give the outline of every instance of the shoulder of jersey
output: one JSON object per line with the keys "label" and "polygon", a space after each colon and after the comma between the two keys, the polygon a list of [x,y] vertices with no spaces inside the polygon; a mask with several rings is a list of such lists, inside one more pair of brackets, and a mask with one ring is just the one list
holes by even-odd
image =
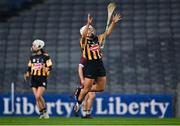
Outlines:
{"label": "shoulder of jersey", "polygon": [[32,54],[30,57],[30,59],[36,56],[34,55],[36,54]]}

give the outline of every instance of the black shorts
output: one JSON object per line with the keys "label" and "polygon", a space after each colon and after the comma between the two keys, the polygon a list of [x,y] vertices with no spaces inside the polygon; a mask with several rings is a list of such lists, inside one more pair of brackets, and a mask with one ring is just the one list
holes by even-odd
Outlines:
{"label": "black shorts", "polygon": [[47,77],[45,76],[32,76],[31,81],[31,87],[36,87],[34,88],[43,87],[47,88]]}
{"label": "black shorts", "polygon": [[106,73],[102,59],[98,60],[91,60],[93,61],[89,60],[90,61],[87,60],[84,66],[84,77],[92,79],[96,79],[98,77],[102,77],[106,76]]}

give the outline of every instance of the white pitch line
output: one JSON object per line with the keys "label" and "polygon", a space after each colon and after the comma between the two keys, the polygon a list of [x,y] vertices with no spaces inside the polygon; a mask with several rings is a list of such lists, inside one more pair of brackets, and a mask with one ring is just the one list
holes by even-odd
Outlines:
{"label": "white pitch line", "polygon": [[[69,124],[65,125],[60,125],[62,124],[58,125],[19,125],[22,126],[132,126],[132,124],[126,125],[128,124],[124,125],[96,125],[98,124],[92,125],[67,125]],[[144,125],[147,126],[180,126],[178,124],[176,125]],[[20,126],[18,125],[0,125],[1,126]],[[134,125],[133,123],[133,126],[145,126],[143,125]]]}

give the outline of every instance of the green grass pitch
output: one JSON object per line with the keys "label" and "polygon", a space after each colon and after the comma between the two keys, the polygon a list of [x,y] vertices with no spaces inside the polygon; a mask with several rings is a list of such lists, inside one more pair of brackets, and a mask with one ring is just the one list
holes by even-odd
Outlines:
{"label": "green grass pitch", "polygon": [[95,125],[112,126],[117,125],[122,126],[127,125],[134,126],[132,125],[140,126],[147,125],[145,126],[162,125],[170,125],[168,126],[178,125],[180,126],[180,119],[178,118],[167,118],[163,119],[153,118],[129,118],[111,117],[98,117],[91,119],[83,119],[76,117],[69,118],[61,117],[52,117],[49,119],[40,119],[37,117],[0,117],[0,126],[3,125],[39,125],[37,126],[44,125],[66,125],[71,125],[75,126],[79,125],[83,126],[90,125]]}

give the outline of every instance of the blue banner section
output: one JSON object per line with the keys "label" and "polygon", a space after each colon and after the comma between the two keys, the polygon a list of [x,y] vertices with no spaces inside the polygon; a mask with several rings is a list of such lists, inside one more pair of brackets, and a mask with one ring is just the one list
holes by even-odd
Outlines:
{"label": "blue banner section", "polygon": [[[173,96],[171,95],[138,95],[129,94],[131,95],[115,94],[105,94],[97,93],[93,106],[93,108],[92,112],[93,116],[97,116],[102,117],[106,116],[133,117],[159,117],[157,118],[172,117],[173,115]],[[0,116],[36,116],[40,113],[39,112],[35,104],[35,99],[33,95],[31,94],[15,94],[14,103],[11,101],[13,101],[10,94],[0,94]],[[52,116],[62,116],[69,117],[73,116],[73,112],[74,100],[70,98],[70,94],[46,94],[44,97],[46,102],[47,110],[51,117]],[[14,112],[12,111],[14,108]]]}

